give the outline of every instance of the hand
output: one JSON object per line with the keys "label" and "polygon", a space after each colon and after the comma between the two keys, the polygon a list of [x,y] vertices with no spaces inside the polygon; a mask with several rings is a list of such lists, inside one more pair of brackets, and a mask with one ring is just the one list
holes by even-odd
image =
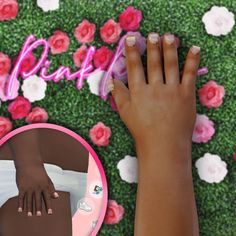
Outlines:
{"label": "hand", "polygon": [[128,82],[129,90],[120,80],[111,80],[109,86],[118,108],[119,115],[131,133],[137,143],[144,143],[154,139],[156,143],[164,139],[169,142],[178,140],[191,141],[196,116],[195,85],[197,71],[200,59],[200,48],[196,46],[192,46],[188,53],[186,60],[182,77],[180,77],[178,62],[178,55],[174,35],[169,34],[165,34],[163,41],[156,33],[151,33],[148,38],[147,45],[147,70],[148,74],[146,82],[144,71],[139,52],[135,44],[135,36],[127,36],[125,45],[126,53],[126,62],[128,74]]}
{"label": "hand", "polygon": [[37,216],[41,216],[42,212],[42,200],[44,199],[48,214],[52,214],[51,198],[58,198],[59,196],[55,189],[53,184],[51,180],[48,176],[43,166],[44,165],[34,165],[30,166],[16,169],[16,182],[19,190],[18,207],[18,212],[22,212],[24,203],[26,204],[25,207],[28,216],[32,216],[33,212],[33,205],[35,205],[36,213]]}

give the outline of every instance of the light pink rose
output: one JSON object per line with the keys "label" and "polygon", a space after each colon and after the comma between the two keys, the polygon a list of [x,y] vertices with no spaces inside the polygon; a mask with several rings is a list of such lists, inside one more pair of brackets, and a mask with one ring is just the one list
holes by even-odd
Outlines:
{"label": "light pink rose", "polygon": [[19,5],[18,7],[18,2],[15,0],[0,0],[0,21],[8,20],[16,18],[16,17],[18,13]]}
{"label": "light pink rose", "polygon": [[64,32],[58,30],[53,33],[53,35],[49,38],[48,42],[51,49],[51,53],[54,54],[58,54],[66,52],[68,50],[70,42],[70,40],[67,34]]}
{"label": "light pink rose", "polygon": [[119,223],[122,219],[125,211],[122,205],[118,205],[116,201],[114,200],[109,200],[108,203],[106,214],[104,219],[104,223],[107,224],[115,224]]}
{"label": "light pink rose", "polygon": [[9,71],[11,66],[11,62],[10,58],[6,55],[4,53],[0,52],[0,76],[5,76],[7,75]]}
{"label": "light pink rose", "polygon": [[[8,75],[6,76],[0,76],[0,99],[4,102],[8,100],[5,93],[6,86]],[[12,99],[14,99],[18,96],[18,92],[20,85],[20,84],[19,80],[16,80],[16,89],[15,89],[13,94],[12,95]]]}
{"label": "light pink rose", "polygon": [[115,43],[119,40],[122,30],[119,24],[112,19],[109,19],[100,29],[100,34],[103,41],[109,44]]}
{"label": "light pink rose", "polygon": [[48,118],[48,114],[45,109],[38,107],[34,107],[36,108],[33,108],[31,112],[30,112],[26,118],[26,122],[30,124],[35,123],[43,123],[47,122]]}
{"label": "light pink rose", "polygon": [[138,10],[131,6],[129,6],[120,14],[119,18],[119,22],[121,26],[121,28],[127,31],[133,31],[137,30],[140,26],[140,23],[142,19],[142,12]]}
{"label": "light pink rose", "polygon": [[104,46],[103,46],[97,50],[93,57],[94,61],[94,64],[96,68],[100,68],[101,70],[105,70],[110,63],[113,56],[113,51]]}
{"label": "light pink rose", "polygon": [[80,67],[85,59],[86,57],[87,51],[87,47],[84,45],[81,46],[81,47],[76,50],[76,52],[74,52],[73,57],[74,64],[78,67]]}
{"label": "light pink rose", "polygon": [[6,117],[0,116],[0,138],[1,138],[11,131],[12,129],[12,125],[11,121],[7,118]]}
{"label": "light pink rose", "polygon": [[90,43],[94,40],[94,36],[96,29],[96,28],[95,24],[91,23],[87,20],[85,19],[76,27],[75,32],[75,36],[78,41],[78,42],[83,43]]}
{"label": "light pink rose", "polygon": [[225,91],[223,86],[217,84],[215,81],[211,80],[204,84],[203,87],[198,90],[198,93],[201,104],[209,108],[217,108],[222,104],[224,95],[225,95]]}
{"label": "light pink rose", "polygon": [[90,130],[89,135],[93,143],[98,146],[107,146],[109,143],[109,139],[111,135],[111,129],[108,127],[103,124],[105,123],[99,122],[97,124],[93,126]]}
{"label": "light pink rose", "polygon": [[126,61],[125,57],[121,56],[122,57],[119,57],[117,61],[115,63],[112,69],[113,77],[118,80],[120,80],[126,84],[127,84],[128,80],[127,82],[127,76]]}
{"label": "light pink rose", "polygon": [[209,141],[211,139],[215,132],[214,125],[213,121],[209,120],[209,118],[205,115],[201,115],[197,114],[195,125],[192,138],[192,141],[196,143],[205,143]]}

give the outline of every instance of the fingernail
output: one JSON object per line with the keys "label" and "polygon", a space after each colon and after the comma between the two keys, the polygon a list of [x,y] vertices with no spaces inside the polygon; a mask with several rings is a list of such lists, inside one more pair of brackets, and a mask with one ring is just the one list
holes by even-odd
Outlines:
{"label": "fingernail", "polygon": [[41,211],[37,211],[36,214],[36,216],[41,216],[41,214],[42,216]]}
{"label": "fingernail", "polygon": [[191,48],[191,52],[195,55],[197,55],[200,51],[200,47],[193,45]]}
{"label": "fingernail", "polygon": [[29,211],[27,215],[30,217],[32,216],[32,213],[30,212]]}
{"label": "fingernail", "polygon": [[108,90],[109,92],[114,90],[114,84],[113,79],[109,79],[108,82]]}
{"label": "fingernail", "polygon": [[166,42],[166,43],[170,45],[171,44],[175,41],[175,38],[173,34],[166,34],[165,33],[164,38]]}
{"label": "fingernail", "polygon": [[159,39],[159,35],[156,33],[150,33],[148,37],[149,41],[153,44],[156,44],[157,43]]}
{"label": "fingernail", "polygon": [[18,209],[18,212],[22,212],[22,208],[20,206]]}
{"label": "fingernail", "polygon": [[48,209],[48,214],[52,214],[52,209]]}
{"label": "fingernail", "polygon": [[54,197],[57,198],[59,197],[59,194],[56,192],[54,192]]}
{"label": "fingernail", "polygon": [[129,36],[126,38],[126,42],[128,46],[134,46],[136,41],[136,40],[135,36]]}

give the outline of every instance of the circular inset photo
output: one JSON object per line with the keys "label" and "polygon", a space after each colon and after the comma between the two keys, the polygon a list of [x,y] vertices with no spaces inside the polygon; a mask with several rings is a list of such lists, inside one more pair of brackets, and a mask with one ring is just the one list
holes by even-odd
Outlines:
{"label": "circular inset photo", "polygon": [[0,140],[0,235],[24,235],[39,236],[44,235],[71,236],[81,236],[96,235],[102,224],[105,215],[107,204],[107,184],[105,174],[102,166],[96,154],[89,144],[79,135],[68,129],[57,125],[49,124],[32,124],[17,129],[8,134]]}

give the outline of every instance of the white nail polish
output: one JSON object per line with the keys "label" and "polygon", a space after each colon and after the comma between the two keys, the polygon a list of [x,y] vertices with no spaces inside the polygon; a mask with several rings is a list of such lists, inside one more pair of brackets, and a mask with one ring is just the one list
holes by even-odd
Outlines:
{"label": "white nail polish", "polygon": [[156,33],[150,33],[148,37],[149,41],[153,44],[156,44],[157,43],[159,39],[159,35]]}
{"label": "white nail polish", "polygon": [[136,40],[135,36],[127,36],[126,38],[126,42],[129,47],[130,45],[130,47],[135,45],[136,41]]}
{"label": "white nail polish", "polygon": [[169,45],[173,43],[175,39],[174,35],[170,34],[165,34],[164,37],[166,43],[169,44]]}
{"label": "white nail polish", "polygon": [[37,211],[36,214],[36,216],[41,216],[41,211]]}
{"label": "white nail polish", "polygon": [[108,82],[108,90],[109,92],[114,90],[114,83],[112,79],[109,79]]}
{"label": "white nail polish", "polygon": [[200,51],[200,47],[193,45],[191,48],[191,52],[195,55],[197,55]]}
{"label": "white nail polish", "polygon": [[48,209],[48,214],[52,214],[52,209]]}
{"label": "white nail polish", "polygon": [[30,217],[32,216],[32,213],[30,212],[29,211],[27,215]]}
{"label": "white nail polish", "polygon": [[21,207],[19,207],[18,210],[18,212],[22,212],[23,211]]}

